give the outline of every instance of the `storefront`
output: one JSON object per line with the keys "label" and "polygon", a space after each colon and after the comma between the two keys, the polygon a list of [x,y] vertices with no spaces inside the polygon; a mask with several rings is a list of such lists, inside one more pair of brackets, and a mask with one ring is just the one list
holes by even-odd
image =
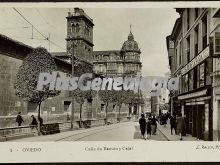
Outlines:
{"label": "storefront", "polygon": [[193,92],[182,95],[177,98],[181,101],[181,112],[185,118],[186,124],[186,133],[191,135],[199,139],[206,140],[212,140],[211,135],[212,131],[211,127],[212,125],[211,121],[212,123],[211,98],[211,87],[204,87],[204,88],[198,91]]}

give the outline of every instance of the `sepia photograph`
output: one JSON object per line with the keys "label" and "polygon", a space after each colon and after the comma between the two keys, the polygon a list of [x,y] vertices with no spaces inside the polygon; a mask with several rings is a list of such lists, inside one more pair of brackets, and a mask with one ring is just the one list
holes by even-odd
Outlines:
{"label": "sepia photograph", "polygon": [[0,142],[33,142],[88,141],[218,141],[220,136],[220,112],[220,8],[82,8],[73,5],[68,8],[44,8],[0,7],[0,131]]}
{"label": "sepia photograph", "polygon": [[220,140],[220,2],[205,3],[167,2],[121,2],[91,3],[74,2],[68,3],[0,3],[0,152],[1,156],[0,163],[20,163],[61,162],[65,163],[78,162],[196,162],[207,162],[219,161]]}

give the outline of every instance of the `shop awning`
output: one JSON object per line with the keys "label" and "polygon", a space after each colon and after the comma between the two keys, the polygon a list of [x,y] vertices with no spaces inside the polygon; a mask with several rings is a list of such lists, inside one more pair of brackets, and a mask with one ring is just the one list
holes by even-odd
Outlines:
{"label": "shop awning", "polygon": [[179,96],[178,95],[178,100],[190,99],[191,98],[205,96],[207,93],[207,89],[206,89],[196,92],[183,95]]}

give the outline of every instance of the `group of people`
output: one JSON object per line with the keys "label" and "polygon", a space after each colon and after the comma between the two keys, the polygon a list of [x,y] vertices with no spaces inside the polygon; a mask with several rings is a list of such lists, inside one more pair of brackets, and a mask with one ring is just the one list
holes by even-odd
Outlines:
{"label": "group of people", "polygon": [[[153,135],[156,135],[157,127],[157,125],[158,119],[154,116],[149,115],[146,119],[144,114],[141,114],[141,118],[139,120],[140,128],[143,140],[144,138],[145,140],[150,138],[152,134]],[[147,134],[145,137],[145,133],[147,130]]]}
{"label": "group of people", "polygon": [[[171,134],[172,135],[173,135],[173,131],[175,131],[175,134],[180,136],[180,140],[183,140],[182,135],[183,137],[186,133],[186,125],[185,118],[181,116],[183,115],[181,113],[177,115],[173,116],[168,113],[167,114],[163,114],[159,117],[149,115],[146,119],[144,114],[141,114],[141,118],[139,120],[141,134],[143,139],[148,139],[152,136],[150,135],[155,135],[157,130],[157,123],[160,123],[160,125],[164,125],[166,126],[168,118],[170,120]],[[147,134],[145,137],[145,133],[147,130]]]}
{"label": "group of people", "polygon": [[[18,112],[18,114],[16,118],[16,122],[18,123],[18,126],[22,126],[21,125],[24,121],[22,115],[21,117],[21,112]],[[35,115],[31,115],[32,121],[30,124],[32,126],[37,126],[38,124],[37,119],[33,116]],[[39,115],[38,120],[41,126],[42,124],[43,126],[43,121],[42,116],[41,118]]]}

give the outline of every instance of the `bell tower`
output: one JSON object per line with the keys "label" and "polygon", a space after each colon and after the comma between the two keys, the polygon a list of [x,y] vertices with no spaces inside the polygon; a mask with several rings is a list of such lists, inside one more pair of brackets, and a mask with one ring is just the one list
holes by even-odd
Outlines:
{"label": "bell tower", "polygon": [[78,8],[74,8],[74,10],[73,12],[69,11],[68,14],[67,18],[66,16],[67,22],[67,35],[66,40],[67,44],[67,54],[71,56],[71,55],[73,52],[73,44],[74,46],[74,54],[76,57],[77,58],[81,60],[84,60],[91,63],[92,59],[93,46],[93,25],[94,27],[93,21],[84,11],[83,9]]}

